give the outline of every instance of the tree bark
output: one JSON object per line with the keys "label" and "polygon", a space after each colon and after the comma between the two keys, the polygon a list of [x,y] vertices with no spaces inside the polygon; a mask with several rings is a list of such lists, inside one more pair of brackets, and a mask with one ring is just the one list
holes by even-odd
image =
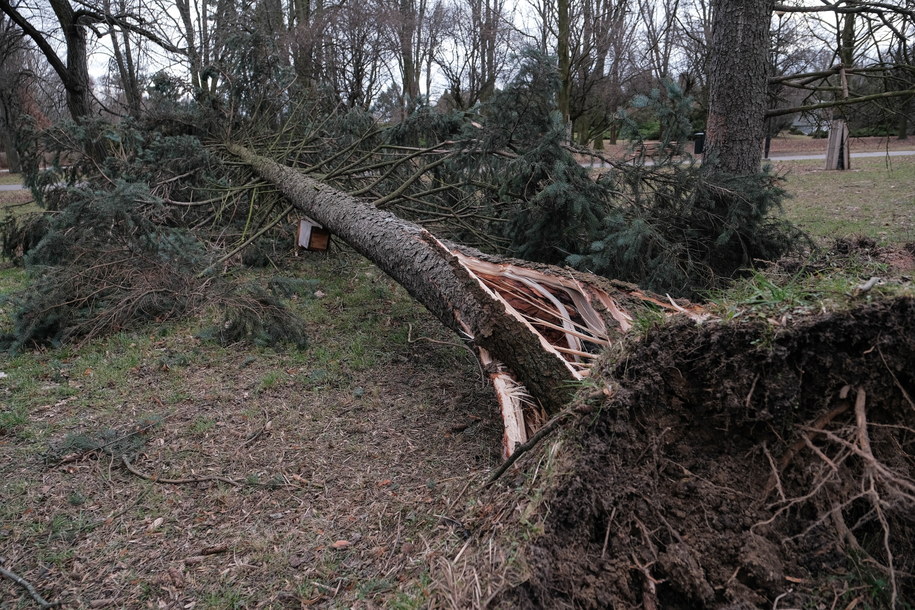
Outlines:
{"label": "tree bark", "polygon": [[292,204],[346,242],[377,265],[400,284],[443,323],[466,340],[469,333],[475,343],[487,349],[493,357],[507,364],[550,414],[558,412],[571,396],[573,375],[564,361],[545,351],[539,340],[525,329],[519,321],[506,314],[503,304],[489,295],[476,277],[462,266],[455,255],[426,230],[323,184],[298,172],[236,145],[229,145],[228,150],[247,164],[264,179],[277,185]]}
{"label": "tree bark", "polygon": [[767,103],[767,62],[769,24],[774,4],[773,0],[717,0],[715,4],[709,68],[709,109],[706,130],[706,163],[711,163],[722,172],[739,175],[753,174],[759,171],[762,158],[761,146],[765,130],[764,120]]}
{"label": "tree bark", "polygon": [[20,158],[17,150],[12,132],[12,127],[7,126],[5,127],[0,127],[0,143],[2,143],[2,149],[6,156],[7,167],[11,173],[19,173],[21,170]]}
{"label": "tree bark", "polygon": [[66,72],[60,75],[65,89],[68,109],[73,119],[77,122],[92,115],[91,94],[91,87],[88,69],[88,59],[86,29],[84,25],[79,23],[79,16],[71,7],[68,0],[51,0],[51,5],[61,27],[66,44]]}
{"label": "tree bark", "polygon": [[558,94],[558,105],[564,124],[571,130],[570,120],[571,116],[571,95],[572,81],[570,41],[571,31],[569,8],[570,0],[558,0],[557,43],[558,67],[560,82],[560,88]]}

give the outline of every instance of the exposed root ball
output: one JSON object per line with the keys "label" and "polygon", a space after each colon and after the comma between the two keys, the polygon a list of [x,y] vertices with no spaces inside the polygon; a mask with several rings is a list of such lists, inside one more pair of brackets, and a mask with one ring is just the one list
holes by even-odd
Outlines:
{"label": "exposed root ball", "polygon": [[570,451],[548,496],[545,533],[526,552],[531,578],[508,593],[509,602],[529,607],[628,608],[774,607],[816,607],[814,600],[842,608],[855,602],[871,607],[892,607],[915,598],[915,299],[898,299],[812,319],[789,328],[774,328],[765,322],[698,326],[687,321],[662,328],[632,347],[622,360],[606,364],[603,373],[623,389],[595,417],[583,421],[579,448]]}

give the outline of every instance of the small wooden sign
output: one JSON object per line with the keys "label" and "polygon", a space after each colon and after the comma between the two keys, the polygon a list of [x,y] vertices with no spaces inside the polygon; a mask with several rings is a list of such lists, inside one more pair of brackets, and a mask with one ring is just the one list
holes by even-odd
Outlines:
{"label": "small wooden sign", "polygon": [[327,251],[330,241],[330,232],[308,217],[300,220],[297,241],[298,246],[311,251]]}

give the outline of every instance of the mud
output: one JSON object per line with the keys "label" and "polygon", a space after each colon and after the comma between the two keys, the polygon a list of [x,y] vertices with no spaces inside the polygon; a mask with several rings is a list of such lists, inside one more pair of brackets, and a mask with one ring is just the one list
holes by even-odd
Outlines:
{"label": "mud", "polygon": [[496,600],[498,605],[525,607],[625,608],[890,607],[915,600],[915,457],[915,300],[903,298],[809,319],[784,329],[768,321],[698,325],[685,321],[658,329],[604,362],[601,377],[614,387],[614,397],[587,406],[594,411],[584,418],[552,488],[547,492],[545,530],[524,553],[531,577]]}

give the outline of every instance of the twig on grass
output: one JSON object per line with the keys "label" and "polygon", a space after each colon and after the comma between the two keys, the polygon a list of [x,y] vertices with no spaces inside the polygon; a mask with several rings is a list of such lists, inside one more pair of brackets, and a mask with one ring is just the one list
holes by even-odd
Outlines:
{"label": "twig on grass", "polygon": [[409,344],[416,343],[422,341],[427,341],[434,344],[456,347],[461,347],[469,351],[473,360],[477,363],[481,379],[481,383],[486,384],[486,373],[483,366],[478,356],[468,344],[464,343],[452,342],[439,340],[424,336],[420,336],[415,338],[412,337],[412,324],[408,324],[408,335],[407,339]]}
{"label": "twig on grass", "polygon": [[870,279],[863,283],[855,287],[853,292],[853,296],[859,296],[868,292],[874,288],[882,279],[878,277],[871,277]]}
{"label": "twig on grass", "polygon": [[235,480],[220,476],[210,476],[190,478],[174,479],[170,479],[162,478],[142,472],[132,464],[125,454],[121,459],[125,466],[130,472],[139,477],[153,482],[167,484],[188,484],[217,481],[225,483],[236,487],[242,484]]}
{"label": "twig on grass", "polygon": [[0,557],[0,574],[26,590],[35,602],[43,609],[56,607],[62,605],[61,602],[48,602],[38,593],[32,584],[14,572],[3,567],[7,562],[6,557]]}
{"label": "twig on grass", "polygon": [[[155,483],[172,484],[176,485],[212,482],[222,482],[236,487],[240,487],[244,485],[255,487],[280,488],[303,488],[299,484],[287,482],[283,483],[275,483],[271,481],[266,483],[252,482],[242,479],[232,479],[227,477],[215,475],[199,477],[193,477],[177,479],[168,479],[148,474],[140,470],[130,462],[128,457],[124,454],[122,461],[125,467],[133,474],[141,478]],[[288,482],[288,477],[283,474],[283,478]]]}
{"label": "twig on grass", "polygon": [[498,479],[503,474],[525,453],[533,448],[545,437],[558,427],[562,420],[573,413],[574,408],[568,408],[558,414],[537,431],[525,444],[516,446],[512,453],[488,478],[483,487],[488,487]]}
{"label": "twig on grass", "polygon": [[272,422],[266,409],[262,409],[264,417],[264,423],[260,429],[247,437],[242,446],[245,447],[255,442],[260,436],[271,428]]}

